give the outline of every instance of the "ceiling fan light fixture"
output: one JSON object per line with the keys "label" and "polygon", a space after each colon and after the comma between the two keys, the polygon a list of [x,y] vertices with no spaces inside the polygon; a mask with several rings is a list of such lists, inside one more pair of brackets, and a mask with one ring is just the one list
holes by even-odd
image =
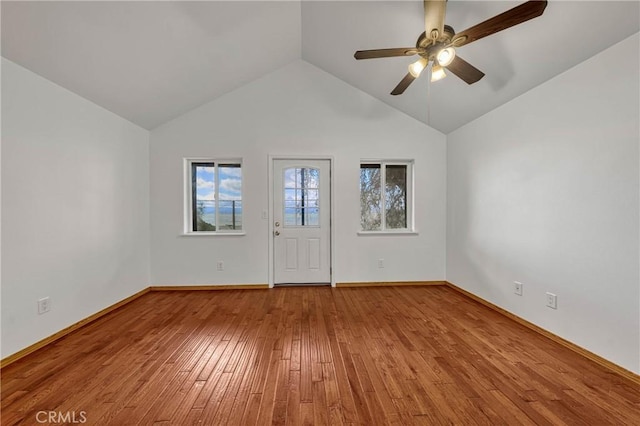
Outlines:
{"label": "ceiling fan light fixture", "polygon": [[427,65],[427,59],[423,58],[421,58],[415,62],[411,63],[408,68],[409,72],[414,78],[418,78]]}
{"label": "ceiling fan light fixture", "polygon": [[454,59],[456,55],[455,49],[453,47],[449,47],[439,51],[436,57],[437,62],[440,66],[445,67],[449,65]]}
{"label": "ceiling fan light fixture", "polygon": [[433,69],[432,67],[431,80],[429,81],[433,82],[438,81],[446,77],[446,72],[445,74],[444,68],[438,65],[434,64]]}

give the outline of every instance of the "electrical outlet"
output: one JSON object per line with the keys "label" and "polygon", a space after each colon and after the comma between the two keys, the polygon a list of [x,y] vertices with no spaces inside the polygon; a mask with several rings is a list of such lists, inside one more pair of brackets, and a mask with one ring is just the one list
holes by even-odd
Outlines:
{"label": "electrical outlet", "polygon": [[51,302],[49,297],[45,297],[37,300],[38,312],[38,314],[43,314],[50,311],[51,306]]}
{"label": "electrical outlet", "polygon": [[384,259],[378,259],[378,267],[380,268],[384,268]]}
{"label": "electrical outlet", "polygon": [[223,271],[224,269],[224,262],[222,261],[218,261],[217,264],[217,270],[219,271]]}
{"label": "electrical outlet", "polygon": [[523,292],[523,284],[517,281],[514,281],[514,293],[517,295],[522,296]]}
{"label": "electrical outlet", "polygon": [[555,294],[548,292],[546,294],[546,306],[551,308],[553,309],[557,309],[557,297]]}

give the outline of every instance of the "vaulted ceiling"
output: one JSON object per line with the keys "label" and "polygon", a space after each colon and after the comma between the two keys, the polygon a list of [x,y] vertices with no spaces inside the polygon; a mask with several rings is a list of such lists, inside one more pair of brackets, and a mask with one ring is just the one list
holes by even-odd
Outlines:
{"label": "vaulted ceiling", "polygon": [[[303,59],[388,104],[445,133],[449,132],[501,105],[640,30],[640,4],[636,1],[550,1],[543,16],[458,49],[459,54],[487,75],[471,87],[452,75],[431,85],[425,77],[418,79],[401,97],[388,94],[406,73],[407,65],[416,58],[404,57],[357,61],[352,57],[355,50],[413,46],[424,26],[423,1],[239,1],[47,2],[2,1],[2,56],[147,129],[151,129],[194,108],[298,59]],[[445,22],[460,31],[517,5],[524,1],[463,1],[449,0]],[[615,64],[611,64],[611,78],[615,78]]]}

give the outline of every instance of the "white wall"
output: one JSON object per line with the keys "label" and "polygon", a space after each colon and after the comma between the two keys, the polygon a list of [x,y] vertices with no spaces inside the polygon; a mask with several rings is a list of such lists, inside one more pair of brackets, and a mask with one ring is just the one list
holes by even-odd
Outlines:
{"label": "white wall", "polygon": [[[334,273],[336,282],[414,280],[443,280],[445,273],[445,210],[446,148],[444,135],[382,103],[303,61],[296,61],[281,69],[191,112],[152,131],[150,148],[151,180],[151,243],[152,285],[226,284],[265,283],[269,281],[268,247],[270,239],[268,221],[261,218],[262,211],[268,209],[268,155],[331,155],[334,160],[336,254]],[[242,157],[244,180],[244,225],[247,235],[240,237],[181,237],[183,226],[183,157]],[[359,236],[359,164],[360,158],[415,158],[417,236]],[[217,260],[225,261],[225,271],[216,271]],[[378,258],[385,258],[385,269],[378,269]]]}
{"label": "white wall", "polygon": [[[2,358],[10,355],[149,286],[148,132],[9,61],[2,59],[2,319]],[[37,315],[37,298],[51,297],[51,312]]]}
{"label": "white wall", "polygon": [[[639,183],[639,38],[637,34],[452,133],[448,137],[448,199],[447,280],[636,373],[640,372]],[[558,294],[558,310],[545,307],[546,291]],[[521,298],[513,293],[513,280],[524,282],[524,293]]]}
{"label": "white wall", "polygon": [[[2,166],[1,168],[2,160],[2,139],[1,135],[2,131],[2,117],[1,110],[2,106],[0,104],[0,308],[2,305],[2,255],[1,257],[2,249],[2,234],[1,230],[2,226],[2,210],[1,206],[2,194]],[[0,359],[2,359],[3,348],[1,335],[2,325],[2,316],[0,312]],[[0,66],[0,83],[2,78],[2,66]],[[2,97],[2,84],[0,84],[0,100]],[[1,11],[0,14],[1,17]]]}

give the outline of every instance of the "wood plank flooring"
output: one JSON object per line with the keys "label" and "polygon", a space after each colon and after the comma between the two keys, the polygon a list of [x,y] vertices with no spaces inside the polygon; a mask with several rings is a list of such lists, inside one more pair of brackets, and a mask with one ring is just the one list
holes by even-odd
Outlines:
{"label": "wood plank flooring", "polygon": [[445,286],[369,288],[288,287],[269,290],[242,290],[175,292],[152,292],[82,329],[2,370],[2,425],[38,424],[38,412],[63,413],[96,425],[180,425],[184,424],[277,425],[441,425],[629,425],[640,424],[640,387]]}

